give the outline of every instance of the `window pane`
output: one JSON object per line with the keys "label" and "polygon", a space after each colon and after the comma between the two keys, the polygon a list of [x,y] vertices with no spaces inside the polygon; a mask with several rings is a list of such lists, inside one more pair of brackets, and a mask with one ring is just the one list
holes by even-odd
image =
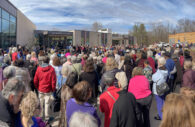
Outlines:
{"label": "window pane", "polygon": [[2,9],[0,7],[0,18],[1,16],[1,11]]}
{"label": "window pane", "polygon": [[10,34],[15,34],[16,32],[16,24],[12,22],[10,22]]}
{"label": "window pane", "polygon": [[14,16],[10,15],[10,21],[15,23],[16,22],[16,18]]}
{"label": "window pane", "polygon": [[5,33],[9,33],[9,21],[2,19],[2,32]]}
{"label": "window pane", "polygon": [[2,18],[7,19],[5,20],[9,20],[9,13],[2,9]]}

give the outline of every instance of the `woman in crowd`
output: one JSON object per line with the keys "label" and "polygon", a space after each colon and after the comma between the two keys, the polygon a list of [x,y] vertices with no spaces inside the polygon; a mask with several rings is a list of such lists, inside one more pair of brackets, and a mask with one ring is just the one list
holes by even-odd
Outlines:
{"label": "woman in crowd", "polygon": [[141,53],[141,58],[138,63],[138,67],[140,67],[144,68],[144,61],[148,60],[147,59],[147,55],[143,50]]}
{"label": "woman in crowd", "polygon": [[36,94],[33,92],[28,92],[26,96],[22,99],[22,101],[20,105],[20,110],[22,111],[17,114],[17,118],[15,120],[15,127],[39,127],[38,123],[35,117],[34,117],[36,114],[36,110],[40,110],[39,101]]}
{"label": "woman in crowd", "polygon": [[87,81],[90,85],[92,89],[92,95],[90,99],[89,98],[89,103],[94,104],[95,104],[97,96],[98,96],[98,78],[97,74],[94,69],[94,64],[92,59],[88,60],[87,60],[83,68],[84,72],[80,74],[82,75],[79,76],[79,80],[82,81]]}
{"label": "woman in crowd", "polygon": [[82,68],[81,62],[79,57],[78,59],[76,56],[72,56],[71,60],[72,62],[72,66],[71,64],[72,71],[78,74],[79,75],[80,75]]}
{"label": "woman in crowd", "polygon": [[129,83],[129,80],[131,77],[134,66],[135,68],[135,63],[133,59],[134,58],[132,58],[128,55],[125,56],[124,65],[124,71],[126,74],[128,81]]}
{"label": "woman in crowd", "polygon": [[[139,106],[143,116],[143,126],[146,127],[150,127],[150,121],[149,112],[152,101],[152,96],[150,88],[148,79],[143,75],[143,69],[140,67],[136,67],[133,69],[132,76],[134,78],[130,79],[130,80],[128,88],[128,92],[130,92],[134,95]],[[142,119],[142,116],[141,117]]]}
{"label": "woman in crowd", "polygon": [[168,76],[168,72],[165,66],[166,62],[165,58],[164,57],[160,57],[158,60],[158,68],[156,72],[157,73],[154,73],[152,77],[153,85],[153,93],[155,96],[157,105],[158,115],[156,116],[155,117],[156,120],[161,120],[162,118],[162,108],[164,103],[165,97],[165,95],[160,96],[158,95],[156,90],[156,86],[162,84],[162,83],[166,83]]}
{"label": "woman in crowd", "polygon": [[77,82],[78,78],[78,75],[75,73],[73,72],[69,74],[67,79],[65,83],[62,87],[61,92],[61,99],[60,114],[59,127],[67,127],[67,123],[66,114],[65,116],[66,112],[66,104],[69,99],[73,97],[73,93],[72,92],[73,88]]}
{"label": "woman in crowd", "polygon": [[150,49],[148,52],[147,50],[147,59],[149,63],[150,67],[151,66],[153,74],[154,73],[156,72],[155,66],[155,62],[153,58],[152,59],[153,53]]}
{"label": "woman in crowd", "polygon": [[38,60],[36,56],[36,53],[34,51],[31,53],[31,57],[30,61],[34,61],[37,65],[38,64]]}
{"label": "woman in crowd", "polygon": [[192,69],[192,61],[188,60],[185,60],[184,63],[184,67],[185,71],[183,77],[183,82],[182,86],[185,87],[183,86],[195,89],[195,71],[193,70]]}
{"label": "woman in crowd", "polygon": [[119,72],[116,74],[116,78],[118,79],[119,88],[122,90],[118,92],[119,96],[119,97],[115,103],[113,107],[112,115],[110,123],[110,127],[133,127],[138,126],[137,120],[137,116],[139,112],[136,102],[136,100],[133,94],[129,92],[128,93],[126,89],[127,85],[127,78],[125,73],[123,72]]}
{"label": "woman in crowd", "polygon": [[168,95],[167,94],[165,103],[163,107],[163,118],[160,127],[194,127],[195,125],[195,109],[194,102],[189,98],[185,96],[179,94],[173,93],[172,93]]}
{"label": "woman in crowd", "polygon": [[71,117],[73,113],[79,111],[88,113],[95,117],[98,121],[98,126],[100,126],[100,120],[96,112],[96,110],[93,106],[88,103],[87,102],[90,97],[91,99],[92,90],[88,82],[84,81],[78,83],[74,86],[73,91],[73,97],[75,98],[71,98],[71,99],[67,101],[66,109],[67,125],[69,127],[69,122]]}
{"label": "woman in crowd", "polygon": [[[114,58],[115,57],[108,57],[106,61],[106,63],[105,67],[106,71],[103,75],[107,73],[109,73],[113,75],[115,78],[116,73],[121,71],[118,69],[118,66]],[[105,76],[102,76],[100,84],[102,92],[106,90],[106,86],[104,84],[104,78],[103,77]],[[114,81],[114,86],[118,87],[118,83],[116,78]]]}
{"label": "woman in crowd", "polygon": [[70,127],[98,127],[98,123],[96,119],[91,115],[87,113],[81,112],[75,112],[72,116],[70,120]]}

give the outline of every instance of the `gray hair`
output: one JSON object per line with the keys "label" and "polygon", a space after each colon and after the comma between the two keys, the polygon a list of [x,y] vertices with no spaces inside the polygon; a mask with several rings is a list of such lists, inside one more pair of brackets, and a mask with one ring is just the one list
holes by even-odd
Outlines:
{"label": "gray hair", "polygon": [[160,57],[158,60],[158,67],[161,67],[165,65],[166,63],[166,59],[164,57]]}
{"label": "gray hair", "polygon": [[26,57],[26,60],[30,60],[31,59],[31,55],[29,53]]}
{"label": "gray hair", "polygon": [[98,123],[96,119],[94,117],[87,113],[81,112],[75,112],[71,117],[71,118],[69,122],[69,126],[72,127],[98,127]]}
{"label": "gray hair", "polygon": [[11,63],[11,57],[10,59],[9,55],[5,55],[4,58],[3,62],[7,64],[7,63]]}
{"label": "gray hair", "polygon": [[74,64],[75,63],[77,63],[77,57],[76,56],[72,56],[71,58],[71,62]]}
{"label": "gray hair", "polygon": [[9,79],[4,88],[2,91],[2,96],[6,99],[8,99],[11,94],[14,95],[18,95],[19,92],[24,91],[25,87],[23,82],[14,77],[14,78]]}
{"label": "gray hair", "polygon": [[153,56],[153,52],[150,50],[148,51],[147,52],[147,57],[152,57]]}
{"label": "gray hair", "polygon": [[72,72],[72,68],[71,65],[64,64],[62,67],[61,74],[67,76]]}
{"label": "gray hair", "polygon": [[7,79],[14,77],[16,74],[16,68],[13,66],[10,66],[6,67],[3,71],[3,76]]}
{"label": "gray hair", "polygon": [[111,72],[108,72],[104,73],[102,77],[103,81],[103,84],[110,86],[112,85],[115,79],[115,77]]}

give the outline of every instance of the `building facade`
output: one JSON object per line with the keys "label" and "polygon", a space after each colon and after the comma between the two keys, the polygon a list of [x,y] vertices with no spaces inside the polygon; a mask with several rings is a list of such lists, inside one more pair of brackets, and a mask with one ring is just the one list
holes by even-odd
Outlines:
{"label": "building facade", "polygon": [[169,36],[169,43],[173,44],[174,43],[186,43],[186,42],[190,44],[193,43],[195,43],[195,32],[185,32],[187,33],[183,33],[171,34]]}
{"label": "building facade", "polygon": [[25,45],[30,42],[29,40],[33,38],[33,32],[36,28],[36,26],[23,14],[11,3],[7,0],[0,0],[0,48],[6,48],[10,46],[15,46],[16,44]]}

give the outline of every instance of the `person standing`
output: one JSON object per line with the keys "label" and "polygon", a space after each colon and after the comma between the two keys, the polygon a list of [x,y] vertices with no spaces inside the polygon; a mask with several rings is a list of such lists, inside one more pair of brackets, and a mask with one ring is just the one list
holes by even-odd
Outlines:
{"label": "person standing", "polygon": [[53,92],[57,91],[56,90],[56,76],[54,68],[50,65],[49,64],[49,58],[45,56],[44,55],[43,63],[37,68],[34,79],[34,84],[36,89],[38,89],[39,97],[41,105],[42,110],[41,113],[41,117],[45,119],[47,121],[49,121],[50,117],[49,113],[50,109],[50,105],[52,97]]}

